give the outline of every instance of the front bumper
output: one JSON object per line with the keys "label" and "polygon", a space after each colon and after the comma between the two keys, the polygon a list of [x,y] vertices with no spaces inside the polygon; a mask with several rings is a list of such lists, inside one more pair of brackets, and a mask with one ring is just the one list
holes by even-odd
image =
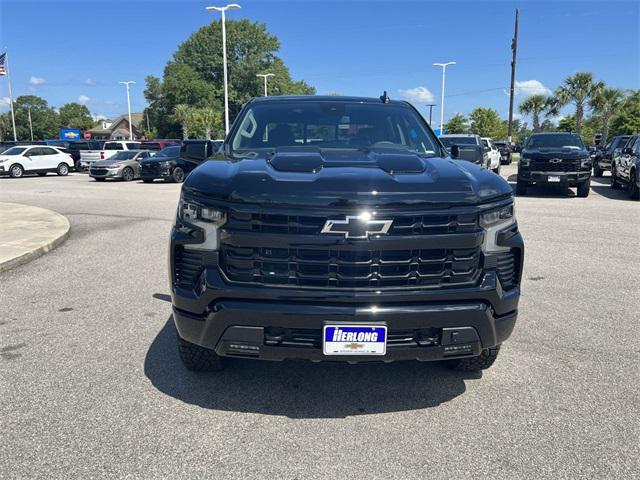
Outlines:
{"label": "front bumper", "polygon": [[[575,186],[588,180],[591,175],[591,170],[578,171],[572,172],[547,172],[523,170],[519,169],[517,177],[519,181],[523,181],[528,183],[558,185],[571,186]],[[559,181],[550,181],[548,177],[559,177]]]}
{"label": "front bumper", "polygon": [[115,179],[122,178],[122,173],[123,169],[111,170],[109,170],[105,173],[98,173],[94,171],[91,169],[89,169],[89,176],[93,178],[113,178]]}
{"label": "front bumper", "polygon": [[597,161],[597,164],[600,169],[606,171],[611,170],[611,163],[612,165],[611,159],[605,159]]}

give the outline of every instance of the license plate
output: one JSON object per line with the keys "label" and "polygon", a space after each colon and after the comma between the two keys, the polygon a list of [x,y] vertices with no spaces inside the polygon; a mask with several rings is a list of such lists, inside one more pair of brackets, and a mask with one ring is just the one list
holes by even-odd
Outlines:
{"label": "license plate", "polygon": [[386,351],[386,347],[387,327],[378,325],[325,325],[323,329],[323,351],[324,355],[385,355]]}
{"label": "license plate", "polygon": [[560,176],[548,176],[548,182],[560,182],[561,180]]}

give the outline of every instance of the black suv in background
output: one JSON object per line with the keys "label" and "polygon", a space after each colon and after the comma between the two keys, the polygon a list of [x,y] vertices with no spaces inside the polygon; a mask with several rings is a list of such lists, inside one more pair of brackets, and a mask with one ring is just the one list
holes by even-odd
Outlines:
{"label": "black suv in background", "polygon": [[450,366],[466,371],[491,367],[502,343],[510,336],[516,321],[524,250],[514,213],[512,189],[504,179],[475,164],[454,158],[461,148],[453,144],[450,157],[420,114],[408,102],[392,101],[384,94],[380,99],[326,96],[282,96],[255,98],[243,106],[219,153],[197,167],[183,183],[175,224],[171,231],[170,268],[173,314],[178,334],[178,350],[185,367],[196,371],[222,368],[222,356],[269,360],[298,359],[355,362],[409,360],[447,360]]}
{"label": "black suv in background", "polygon": [[614,159],[611,166],[611,188],[618,189],[624,186],[627,190],[631,199],[636,200],[640,200],[640,134],[630,137],[627,143],[620,153]]}
{"label": "black suv in background", "polygon": [[614,136],[604,147],[596,150],[595,157],[593,161],[593,173],[594,177],[602,177],[604,171],[611,170],[611,166],[613,158],[616,153],[616,150],[623,148],[631,137],[630,135]]}
{"label": "black suv in background", "polygon": [[519,195],[526,195],[528,187],[534,185],[548,184],[566,187],[577,187],[577,197],[588,197],[590,190],[590,183],[592,160],[580,137],[576,134],[564,133],[539,133],[531,136],[522,150],[518,168],[516,192]]}
{"label": "black suv in background", "polygon": [[188,174],[202,162],[216,153],[222,144],[220,141],[202,140],[184,140],[181,145],[167,147],[162,150],[154,157],[141,162],[141,177],[144,183],[150,183],[157,179],[161,179],[172,182],[182,183]]}

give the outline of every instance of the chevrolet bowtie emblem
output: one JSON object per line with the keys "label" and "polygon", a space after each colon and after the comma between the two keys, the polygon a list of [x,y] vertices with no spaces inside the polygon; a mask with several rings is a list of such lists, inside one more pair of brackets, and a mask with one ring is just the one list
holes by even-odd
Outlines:
{"label": "chevrolet bowtie emblem", "polygon": [[320,233],[327,234],[340,234],[345,236],[345,238],[355,238],[357,239],[368,238],[370,234],[387,234],[394,220],[378,220],[372,219],[369,213],[357,216],[346,216],[345,220],[327,220]]}
{"label": "chevrolet bowtie emblem", "polygon": [[561,163],[562,161],[562,159],[552,159],[548,162],[553,163]]}
{"label": "chevrolet bowtie emblem", "polygon": [[357,350],[360,349],[364,347],[362,344],[356,343],[352,343],[344,345],[344,349],[345,348],[353,350]]}

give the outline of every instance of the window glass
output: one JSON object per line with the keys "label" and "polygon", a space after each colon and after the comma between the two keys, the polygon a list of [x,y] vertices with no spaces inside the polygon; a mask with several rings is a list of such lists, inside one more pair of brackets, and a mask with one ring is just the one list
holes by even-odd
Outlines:
{"label": "window glass", "polygon": [[556,148],[584,149],[584,146],[580,137],[574,134],[542,134],[540,135],[535,135],[531,136],[527,144],[527,149]]}
{"label": "window glass", "polygon": [[24,147],[12,147],[2,152],[2,155],[19,155],[25,152],[26,148]]}
{"label": "window glass", "polygon": [[39,150],[41,150],[41,155],[54,155],[58,153],[57,151],[51,148],[47,147],[43,147]]}
{"label": "window glass", "polygon": [[445,147],[449,148],[453,145],[477,145],[475,137],[439,137],[441,141]]}
{"label": "window glass", "polygon": [[35,156],[42,155],[41,150],[41,148],[37,147],[35,147],[30,149],[24,154],[27,156]]}
{"label": "window glass", "polygon": [[106,150],[124,150],[124,148],[122,144],[115,142],[108,142],[104,144],[103,149]]}
{"label": "window glass", "polygon": [[231,140],[231,147],[238,152],[300,145],[313,146],[323,149],[359,149],[378,148],[408,150],[419,153],[434,154],[437,150],[437,143],[414,110],[406,105],[396,104],[370,103],[335,101],[284,101],[276,103],[257,103],[246,112]]}
{"label": "window glass", "polygon": [[139,143],[127,142],[126,145],[128,149],[135,149],[139,148],[140,144]]}

